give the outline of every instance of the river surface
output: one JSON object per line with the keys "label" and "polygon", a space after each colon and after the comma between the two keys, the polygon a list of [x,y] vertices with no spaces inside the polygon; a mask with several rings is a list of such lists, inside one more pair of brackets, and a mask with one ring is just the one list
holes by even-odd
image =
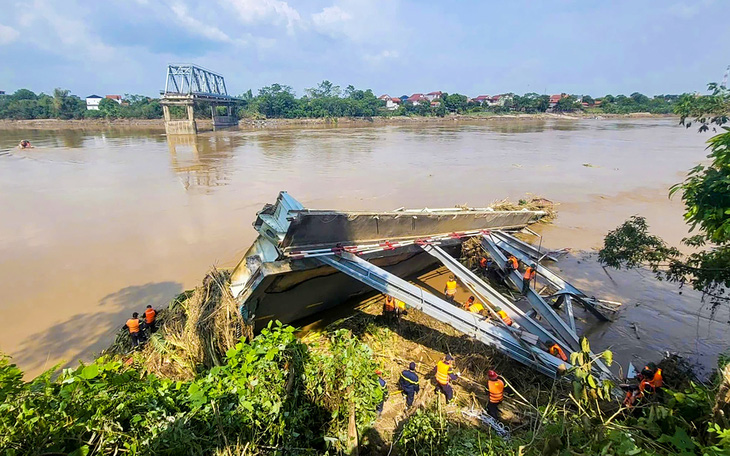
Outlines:
{"label": "river surface", "polygon": [[[561,203],[555,224],[541,227],[545,247],[574,249],[556,267],[589,294],[626,303],[616,322],[600,325],[578,310],[579,324],[590,336],[595,349],[612,347],[619,361],[655,359],[666,350],[681,353],[708,369],[730,342],[727,307],[711,315],[697,293],[654,280],[649,272],[604,272],[589,252],[601,245],[604,234],[635,213],[646,215],[653,231],[674,244],[687,234],[680,201],[667,199],[667,187],[681,180],[689,168],[704,159],[706,135],[678,126],[675,119],[600,120],[501,120],[478,124],[453,123],[399,126],[224,131],[171,141],[158,131],[0,130],[0,313],[3,323],[0,345],[31,376],[61,362],[74,364],[78,358],[87,359],[109,344],[130,313],[147,305],[164,306],[176,293],[196,285],[211,266],[234,267],[256,236],[252,226],[257,211],[284,189],[309,208],[386,210],[401,207],[470,205],[484,206],[497,199],[523,197],[529,192]],[[15,146],[23,138],[31,140],[36,149],[19,151]]]}

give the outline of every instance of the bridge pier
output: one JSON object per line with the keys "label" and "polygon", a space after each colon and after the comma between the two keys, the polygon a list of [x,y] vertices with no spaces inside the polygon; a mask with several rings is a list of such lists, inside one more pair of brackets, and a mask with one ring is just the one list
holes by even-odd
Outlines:
{"label": "bridge pier", "polygon": [[217,109],[220,105],[213,104],[211,107],[211,114],[213,126],[214,131],[221,128],[236,126],[238,125],[238,121],[237,116],[231,104],[226,104],[222,105],[226,108],[227,113],[224,115],[218,115]]}
{"label": "bridge pier", "polygon": [[[197,127],[194,116],[194,111],[193,100],[170,101],[163,100],[162,105],[165,124],[166,135],[193,135],[197,134]],[[170,106],[184,106],[186,111],[186,119],[172,119],[170,112]]]}

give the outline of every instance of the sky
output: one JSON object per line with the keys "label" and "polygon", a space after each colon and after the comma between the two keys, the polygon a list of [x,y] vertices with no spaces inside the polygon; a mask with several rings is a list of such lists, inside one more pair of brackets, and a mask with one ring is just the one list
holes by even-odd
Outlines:
{"label": "sky", "polygon": [[10,93],[20,88],[49,93],[56,87],[66,88],[78,96],[134,93],[156,97],[164,86],[167,63],[193,63],[223,74],[230,94],[236,95],[274,83],[290,85],[298,94],[326,79],[343,87],[349,85],[393,96],[438,90],[469,95],[537,92],[599,95],[640,92],[649,95],[704,91],[708,82],[720,81],[730,60],[727,44],[730,40],[730,1],[724,0],[612,0],[495,1],[383,0],[0,0],[0,89]]}

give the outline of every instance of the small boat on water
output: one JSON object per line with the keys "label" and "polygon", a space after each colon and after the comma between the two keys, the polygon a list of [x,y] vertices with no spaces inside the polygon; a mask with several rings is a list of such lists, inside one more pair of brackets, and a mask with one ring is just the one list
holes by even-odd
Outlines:
{"label": "small boat on water", "polygon": [[259,235],[235,269],[231,278],[231,293],[239,304],[242,316],[258,330],[274,319],[287,324],[328,309],[350,298],[373,291],[371,287],[318,260],[319,257],[341,252],[353,253],[373,264],[399,277],[407,277],[435,266],[439,261],[422,250],[421,243],[437,241],[444,250],[458,257],[462,242],[470,237],[492,230],[519,230],[540,219],[545,212],[526,210],[514,211],[461,207],[433,209],[399,209],[383,212],[320,210],[308,209],[286,192],[281,192],[274,204],[267,204],[258,212],[254,227]]}

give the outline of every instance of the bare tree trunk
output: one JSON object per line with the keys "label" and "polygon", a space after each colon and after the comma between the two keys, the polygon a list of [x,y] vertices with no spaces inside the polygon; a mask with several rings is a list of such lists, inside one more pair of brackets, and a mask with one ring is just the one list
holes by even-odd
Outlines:
{"label": "bare tree trunk", "polygon": [[726,428],[730,425],[730,364],[727,364],[720,373],[721,377],[722,377],[720,386],[716,396],[715,405],[713,409],[713,415],[715,422],[719,424],[721,427]]}
{"label": "bare tree trunk", "polygon": [[347,454],[350,456],[357,456],[359,452],[358,449],[358,439],[356,423],[355,403],[351,399],[350,406],[347,442]]}

